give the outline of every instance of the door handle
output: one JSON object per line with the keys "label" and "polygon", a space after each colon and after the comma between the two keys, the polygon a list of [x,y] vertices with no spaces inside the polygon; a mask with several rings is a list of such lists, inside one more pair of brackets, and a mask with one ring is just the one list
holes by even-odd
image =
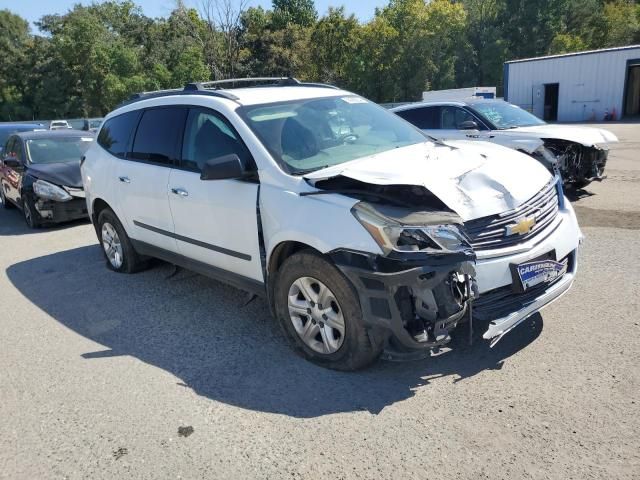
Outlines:
{"label": "door handle", "polygon": [[183,197],[187,197],[189,194],[187,191],[181,188],[171,188],[171,192],[176,195],[178,195]]}
{"label": "door handle", "polygon": [[132,183],[131,182],[129,178],[125,176],[120,176],[119,178],[120,182],[130,184],[128,183]]}

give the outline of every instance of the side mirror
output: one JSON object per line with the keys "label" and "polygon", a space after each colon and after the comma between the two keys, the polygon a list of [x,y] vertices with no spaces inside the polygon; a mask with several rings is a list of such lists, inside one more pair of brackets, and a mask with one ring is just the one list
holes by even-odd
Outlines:
{"label": "side mirror", "polygon": [[478,123],[472,120],[468,120],[459,124],[458,127],[459,130],[478,130],[479,128]]}
{"label": "side mirror", "polygon": [[205,180],[240,179],[244,177],[247,173],[243,163],[237,154],[230,154],[224,156],[211,159],[206,161],[203,167],[200,179]]}
{"label": "side mirror", "polygon": [[6,156],[3,162],[6,167],[17,169],[21,167],[22,165],[20,161],[15,157],[10,156]]}

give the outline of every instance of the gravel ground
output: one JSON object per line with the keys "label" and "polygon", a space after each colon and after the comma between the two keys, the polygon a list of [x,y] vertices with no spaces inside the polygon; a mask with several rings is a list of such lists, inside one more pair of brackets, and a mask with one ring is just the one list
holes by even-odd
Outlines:
{"label": "gravel ground", "polygon": [[639,287],[631,273],[640,270],[640,159],[640,124],[609,124],[622,140],[612,151],[607,180],[575,195],[574,201],[586,238],[576,285],[566,296],[516,329],[491,350],[483,341],[468,347],[466,338],[455,339],[452,350],[413,364],[380,362],[364,372],[346,374],[321,369],[296,357],[286,345],[262,300],[243,307],[245,296],[234,289],[185,271],[175,274],[167,264],[131,277],[106,271],[90,224],[83,223],[34,232],[26,230],[17,210],[0,212],[0,479],[81,478],[283,478],[598,479],[640,479],[640,352]]}

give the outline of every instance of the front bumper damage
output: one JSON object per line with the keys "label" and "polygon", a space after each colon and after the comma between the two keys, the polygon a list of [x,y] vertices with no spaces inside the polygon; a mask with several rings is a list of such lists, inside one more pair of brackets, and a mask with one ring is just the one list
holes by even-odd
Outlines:
{"label": "front bumper damage", "polygon": [[42,221],[53,223],[61,223],[89,217],[88,216],[86,201],[82,198],[74,198],[66,202],[59,202],[51,200],[47,200],[36,198],[35,207]]}
{"label": "front bumper damage", "polygon": [[545,148],[554,154],[558,161],[558,168],[561,174],[565,184],[582,184],[594,181],[601,181],[606,178],[604,172],[608,157],[609,151],[607,145],[599,145],[587,146],[564,140],[545,139]]}
{"label": "front bumper damage", "polygon": [[358,293],[365,325],[370,329],[391,333],[385,349],[388,358],[408,358],[412,355],[445,345],[451,338],[450,334],[463,319],[478,291],[475,281],[474,258],[464,254],[424,257],[420,260],[407,260],[401,257],[393,258],[353,251],[338,250],[331,253],[333,261],[355,287]]}
{"label": "front bumper damage", "polygon": [[389,333],[385,353],[386,359],[410,360],[424,357],[429,351],[449,343],[452,333],[460,324],[469,322],[469,332],[472,336],[473,318],[486,327],[481,338],[491,341],[492,347],[506,334],[528,318],[562,296],[572,286],[577,268],[577,249],[570,253],[566,258],[568,265],[566,273],[550,284],[545,284],[525,293],[516,293],[510,284],[479,295],[476,282],[475,259],[463,258],[435,258],[418,261],[408,261],[359,252],[343,250],[336,250],[331,255],[335,263],[356,288],[362,309],[365,325],[370,329]]}

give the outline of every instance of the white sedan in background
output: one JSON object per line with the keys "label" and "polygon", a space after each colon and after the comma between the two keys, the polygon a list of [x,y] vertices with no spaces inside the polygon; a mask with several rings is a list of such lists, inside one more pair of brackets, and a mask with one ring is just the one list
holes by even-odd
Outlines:
{"label": "white sedan in background", "polygon": [[501,100],[489,100],[478,97],[474,97],[464,101],[422,102],[395,107],[392,111],[433,137],[443,141],[465,139],[493,142],[525,153],[539,160],[551,171],[559,170],[565,184],[577,188],[582,188],[595,180],[600,181],[605,178],[604,171],[608,155],[608,144],[618,141],[617,137],[607,130],[583,126],[548,124],[517,106]]}

